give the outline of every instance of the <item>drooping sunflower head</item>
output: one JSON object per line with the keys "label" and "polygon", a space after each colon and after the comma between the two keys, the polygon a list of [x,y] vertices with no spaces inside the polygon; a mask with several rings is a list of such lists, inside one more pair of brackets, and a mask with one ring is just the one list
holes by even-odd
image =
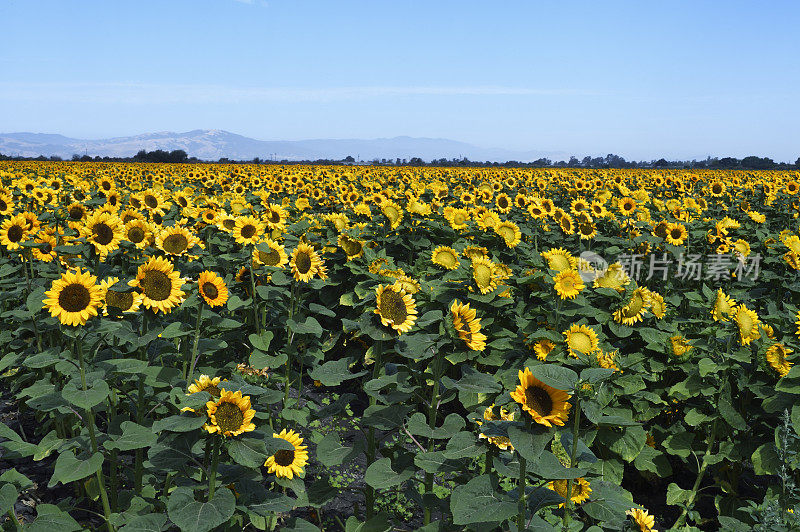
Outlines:
{"label": "drooping sunflower head", "polygon": [[573,299],[586,287],[579,273],[574,270],[563,270],[553,278],[555,290],[562,299]]}
{"label": "drooping sunflower head", "polygon": [[222,389],[219,397],[206,403],[209,422],[203,427],[211,434],[217,433],[225,437],[230,436],[237,436],[243,433],[255,430],[255,424],[251,422],[255,414],[255,410],[251,408],[250,396],[242,396],[241,391],[232,392]]}
{"label": "drooping sunflower head", "polygon": [[481,325],[475,309],[470,308],[469,304],[463,304],[457,299],[451,304],[450,308],[453,325],[460,339],[464,341],[466,345],[470,350],[481,351],[485,350],[485,344],[487,337],[481,332]]}
{"label": "drooping sunflower head", "polygon": [[284,429],[279,433],[274,433],[272,437],[284,439],[290,443],[294,449],[281,449],[267,459],[264,466],[268,468],[268,472],[275,475],[279,478],[286,478],[291,479],[296,475],[302,474],[304,466],[308,463],[308,456],[307,447],[302,445],[303,441],[299,434],[291,430]]}
{"label": "drooping sunflower head", "polygon": [[655,520],[654,516],[648,514],[649,511],[635,508],[631,508],[630,510],[626,511],[626,515],[631,516],[636,524],[640,527],[640,532],[658,532],[652,529],[655,525]]}
{"label": "drooping sunflower head", "polygon": [[516,247],[521,240],[521,233],[519,227],[514,222],[508,221],[504,221],[494,227],[495,232],[503,238],[507,247],[512,248]]}
{"label": "drooping sunflower head", "polygon": [[593,328],[584,325],[572,324],[569,329],[563,332],[568,348],[572,353],[577,352],[584,354],[591,354],[599,349],[599,341],[596,333]]}
{"label": "drooping sunflower head", "polygon": [[481,257],[472,260],[472,264],[473,278],[481,294],[486,294],[497,288],[497,280],[494,275],[495,270],[491,261],[487,258]]}
{"label": "drooping sunflower head", "polygon": [[748,309],[743,303],[736,307],[731,316],[736,323],[739,331],[741,345],[748,345],[751,341],[760,337],[759,326],[760,323],[759,318],[755,311]]}
{"label": "drooping sunflower head", "polygon": [[621,308],[613,313],[613,317],[616,322],[626,325],[632,325],[642,320],[643,316],[652,303],[649,290],[639,287],[634,290],[629,301]]}
{"label": "drooping sunflower head", "polygon": [[198,291],[207,304],[212,307],[220,306],[226,303],[228,299],[228,290],[224,280],[215,273],[210,271],[204,271],[200,273],[198,281]]}
{"label": "drooping sunflower head", "polygon": [[630,281],[630,277],[629,277],[620,263],[614,263],[607,268],[602,274],[595,278],[593,285],[596,288],[600,287],[613,289],[620,292],[624,291],[625,287]]}
{"label": "drooping sunflower head", "polygon": [[540,340],[534,343],[533,348],[538,360],[545,361],[550,352],[555,348],[555,344],[551,340],[543,339],[545,340]]}
{"label": "drooping sunflower head", "polygon": [[394,285],[379,285],[376,289],[376,306],[374,313],[378,315],[383,325],[390,327],[401,334],[410,330],[417,318],[417,313],[416,304],[412,296],[396,284]]}
{"label": "drooping sunflower head", "polygon": [[672,346],[672,352],[674,356],[679,358],[684,356],[695,347],[689,343],[689,341],[680,334],[670,337],[671,348]]}
{"label": "drooping sunflower head", "polygon": [[214,398],[219,398],[221,394],[221,390],[219,387],[220,382],[223,382],[220,377],[214,377],[212,378],[207,375],[203,374],[188,387],[188,395],[204,391],[209,393]]}
{"label": "drooping sunflower head", "polygon": [[354,260],[363,256],[364,252],[364,243],[360,240],[351,237],[345,234],[340,234],[337,240],[339,247],[344,251],[348,261]]}
{"label": "drooping sunflower head", "polygon": [[403,216],[403,210],[395,201],[387,200],[380,204],[381,210],[389,221],[392,229],[398,227],[402,220]]}
{"label": "drooping sunflower head", "polygon": [[563,426],[567,420],[571,405],[568,401],[572,397],[565,391],[556,389],[540,381],[533,376],[530,369],[526,367],[524,371],[520,370],[518,373],[520,382],[515,391],[511,393],[511,397],[520,404],[524,412],[528,412],[536,423],[550,427],[554,425]]}
{"label": "drooping sunflower head", "polygon": [[789,373],[793,363],[788,360],[788,355],[794,351],[781,343],[775,343],[766,350],[766,359],[770,366],[782,377]]}
{"label": "drooping sunflower head", "polygon": [[47,308],[53,317],[57,317],[62,324],[71,326],[84,325],[90,317],[97,316],[99,307],[102,303],[103,291],[101,287],[96,284],[96,277],[87,272],[83,272],[79,269],[73,272],[66,272],[61,277],[53,282],[49,291],[45,292],[46,297],[43,301],[43,308]]}
{"label": "drooping sunflower head", "polygon": [[438,246],[432,253],[432,262],[449,270],[453,270],[457,269],[459,265],[458,254],[453,248],[446,246]]}
{"label": "drooping sunflower head", "polygon": [[488,249],[481,246],[477,246],[472,245],[465,247],[462,251],[463,256],[471,261],[477,258],[489,258],[488,253]]}
{"label": "drooping sunflower head", "polygon": [[[561,497],[565,499],[569,496],[572,502],[576,504],[580,504],[588,500],[592,490],[588,481],[582,477],[570,480],[556,480],[548,483],[548,488],[558,493]],[[569,482],[572,482],[571,491],[569,489]],[[565,503],[560,503],[559,507],[563,507]]]}

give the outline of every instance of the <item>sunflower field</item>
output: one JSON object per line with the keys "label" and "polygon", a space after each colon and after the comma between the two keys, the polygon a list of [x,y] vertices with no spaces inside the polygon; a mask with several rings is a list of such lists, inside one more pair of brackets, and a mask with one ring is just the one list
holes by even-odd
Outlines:
{"label": "sunflower field", "polygon": [[341,530],[346,532],[500,530],[799,530],[800,370],[793,362],[800,322],[800,174],[793,172],[534,169],[17,162],[0,162],[0,469],[0,513],[4,530],[77,531]]}

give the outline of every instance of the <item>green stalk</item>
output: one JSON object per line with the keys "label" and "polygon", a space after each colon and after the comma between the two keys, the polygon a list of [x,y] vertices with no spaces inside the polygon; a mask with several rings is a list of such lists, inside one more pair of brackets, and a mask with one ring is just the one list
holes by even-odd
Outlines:
{"label": "green stalk", "polygon": [[[526,529],[526,524],[525,520],[526,516],[526,495],[527,473],[527,460],[519,453],[517,453],[519,461],[518,498],[517,530],[520,532]],[[531,417],[523,412],[523,416],[525,424],[526,431],[530,432],[532,429]]]}
{"label": "green stalk", "polygon": [[252,256],[255,251],[255,246],[253,246],[253,250],[249,258],[249,266],[251,285],[251,290],[253,317],[255,332],[258,335],[261,331],[259,324],[258,313],[258,304],[256,298],[255,283],[255,279],[253,267],[253,261]]}
{"label": "green stalk", "polygon": [[[110,532],[115,532],[115,529],[111,522],[111,510],[108,495],[105,486],[104,478],[101,467],[96,473],[97,480],[105,517],[107,527]],[[93,454],[98,452],[98,446],[95,431],[95,422],[93,410],[94,409],[90,408],[86,410],[86,423],[89,433],[92,450]],[[82,390],[86,393],[87,389],[82,344],[78,336],[75,341],[79,361]]]}
{"label": "green stalk", "polygon": [[[33,270],[32,265],[30,276],[28,270],[28,263],[31,262],[30,255],[30,251],[26,250],[21,255],[24,263],[22,264],[25,276],[27,288],[27,296],[29,297],[31,293],[31,277],[33,274]],[[34,314],[32,321],[37,344],[38,352],[42,352],[42,347],[41,336],[39,332],[36,320],[36,316]]]}
{"label": "green stalk", "polygon": [[[143,449],[137,449],[135,452],[134,477],[134,486],[136,494],[141,495],[143,470]],[[145,397],[145,390],[144,377],[140,376],[138,380],[138,387],[136,413],[136,423],[140,425],[144,422]],[[142,350],[142,358],[146,360],[146,346]]]}
{"label": "green stalk", "polygon": [[[434,358],[433,365],[433,389],[431,399],[431,403],[429,407],[428,420],[430,429],[435,429],[439,397],[440,377],[441,367],[442,351],[438,351]],[[424,480],[425,494],[432,494],[434,477],[432,473],[426,472]],[[431,519],[431,509],[427,504],[424,510],[424,517],[423,526],[429,524]],[[432,439],[429,439],[428,446],[428,451],[432,451],[434,444]]]}
{"label": "green stalk", "polygon": [[708,441],[706,450],[703,456],[702,462],[688,500],[681,513],[672,528],[675,529],[681,527],[685,524],[686,517],[689,510],[691,508],[696,497],[701,483],[708,465],[708,458],[716,439],[717,420],[715,419],[712,425],[711,433]]}
{"label": "green stalk", "polygon": [[187,381],[187,385],[192,383],[194,371],[197,362],[199,351],[200,330],[202,319],[202,315],[204,306],[202,301],[200,301],[197,318],[194,337],[193,345],[191,353],[191,362],[188,374],[188,378],[185,373],[184,377]]}
{"label": "green stalk", "polygon": [[[375,461],[376,453],[375,430],[371,425],[368,430],[366,456],[367,460],[366,467],[368,467]],[[383,344],[382,340],[377,340],[373,349],[373,368],[372,379],[378,378],[380,370],[382,356]],[[367,485],[365,491],[365,508],[367,520],[374,516],[375,491],[373,487]],[[370,407],[377,403],[376,397],[370,396]]]}
{"label": "green stalk", "polygon": [[12,523],[14,524],[16,530],[20,532],[24,529],[23,528],[18,519],[14,511],[13,507],[12,505],[12,509],[8,510],[8,514]]}
{"label": "green stalk", "polygon": [[[286,331],[287,337],[286,351],[287,359],[285,369],[285,383],[284,408],[286,408],[289,400],[290,378],[290,374],[292,359],[292,352],[291,347],[293,340],[294,332],[289,330],[289,326],[287,321]],[[289,320],[294,318],[296,290],[296,284],[293,280],[290,290],[291,295],[289,309]]]}
{"label": "green stalk", "polygon": [[220,448],[222,437],[220,436],[214,436],[214,443],[211,467],[209,474],[209,488],[208,501],[211,501],[214,495],[216,486],[216,477],[220,454]]}
{"label": "green stalk", "polygon": [[[580,422],[580,395],[576,395],[576,400],[574,413],[572,437],[572,448],[570,456],[570,468],[574,468],[577,464],[578,439]],[[573,503],[571,499],[573,484],[573,479],[567,479],[567,492],[563,522],[563,531],[569,530],[569,523],[573,507]]]}

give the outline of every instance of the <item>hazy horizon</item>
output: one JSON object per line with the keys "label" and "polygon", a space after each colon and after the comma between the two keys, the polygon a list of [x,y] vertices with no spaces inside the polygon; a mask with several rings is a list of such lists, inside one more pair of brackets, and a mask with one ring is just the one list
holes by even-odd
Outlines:
{"label": "hazy horizon", "polygon": [[800,20],[800,6],[791,2],[646,5],[631,2],[556,4],[455,2],[387,4],[225,0],[122,3],[81,2],[80,6],[54,0],[8,1],[0,4],[0,17],[7,21],[0,87],[0,131],[56,134],[83,139],[102,139],[154,132],[218,129],[261,140],[372,139],[404,136],[454,140],[485,148],[568,153],[575,156],[617,154],[630,160],[675,159],[758,155],[789,162],[800,156],[800,55],[794,34]]}

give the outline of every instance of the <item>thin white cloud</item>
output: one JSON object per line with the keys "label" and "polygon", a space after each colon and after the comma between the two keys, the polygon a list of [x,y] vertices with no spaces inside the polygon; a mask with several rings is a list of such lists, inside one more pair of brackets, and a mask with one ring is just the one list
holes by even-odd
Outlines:
{"label": "thin white cloud", "polygon": [[216,85],[162,84],[140,83],[0,83],[0,99],[7,101],[35,101],[85,103],[162,104],[264,103],[273,102],[322,102],[353,99],[420,96],[589,96],[598,94],[586,91],[569,89],[549,89],[501,86],[370,86],[319,88],[293,88],[241,87]]}

